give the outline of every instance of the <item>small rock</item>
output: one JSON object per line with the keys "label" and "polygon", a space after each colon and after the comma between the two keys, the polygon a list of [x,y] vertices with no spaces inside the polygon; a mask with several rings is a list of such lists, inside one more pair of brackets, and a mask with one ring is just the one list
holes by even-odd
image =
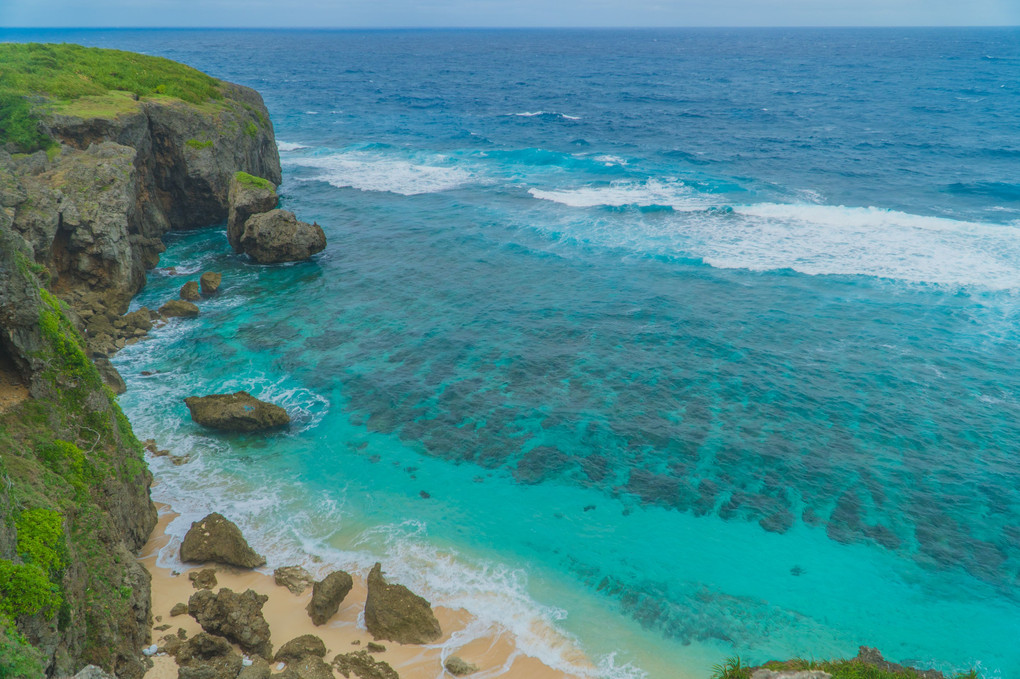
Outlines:
{"label": "small rock", "polygon": [[372,653],[376,653],[385,652],[386,648],[384,645],[373,642],[368,642],[366,648],[368,652]]}
{"label": "small rock", "polygon": [[154,631],[164,631],[168,629],[170,629],[171,625],[169,624],[163,624],[153,627]]}
{"label": "small rock", "polygon": [[298,566],[286,566],[274,570],[274,580],[277,585],[285,587],[295,595],[301,595],[307,588],[313,584],[314,580],[310,573],[302,567]]}
{"label": "small rock", "polygon": [[428,601],[414,594],[402,585],[387,584],[382,574],[381,565],[376,562],[367,579],[368,592],[364,616],[367,629],[376,638],[402,643],[423,644],[435,641],[442,635],[440,625],[434,614]]}
{"label": "small rock", "polygon": [[266,560],[249,546],[237,526],[218,513],[212,513],[200,521],[192,524],[181,545],[180,554],[182,561],[195,563],[214,562],[245,568],[255,568],[265,564]]}
{"label": "small rock", "polygon": [[158,312],[161,316],[169,318],[178,317],[195,317],[199,315],[199,308],[191,302],[180,300],[170,300],[160,307]]}
{"label": "small rock", "polygon": [[222,276],[220,273],[210,272],[206,272],[201,275],[200,279],[201,295],[206,297],[214,295],[218,292],[222,281]]}
{"label": "small rock", "polygon": [[188,613],[188,608],[187,604],[183,603],[177,603],[171,608],[170,612],[170,616],[173,617],[186,614]]}
{"label": "small rock", "polygon": [[180,299],[193,302],[198,301],[201,297],[199,290],[199,284],[195,281],[188,281],[181,287],[179,294]]}
{"label": "small rock", "polygon": [[326,648],[324,642],[318,637],[310,634],[306,634],[293,639],[282,646],[277,652],[273,659],[278,662],[290,663],[310,655],[322,658],[326,656]]}
{"label": "small rock", "polygon": [[206,568],[198,571],[193,571],[188,574],[189,579],[195,589],[213,589],[217,584],[217,580],[215,575],[216,571],[212,568]]}
{"label": "small rock", "polygon": [[194,421],[204,426],[228,431],[251,432],[271,429],[285,426],[291,422],[286,410],[279,406],[255,398],[245,391],[239,391],[232,394],[217,394],[200,397],[193,396],[184,399]]}
{"label": "small rock", "polygon": [[320,626],[326,623],[337,611],[340,604],[353,587],[353,579],[349,574],[343,571],[337,571],[328,575],[322,581],[314,583],[312,597],[306,608],[314,624]]}
{"label": "small rock", "polygon": [[479,669],[476,665],[468,663],[457,656],[450,656],[444,664],[445,669],[451,674],[455,676],[464,676],[478,671]]}
{"label": "small rock", "polygon": [[346,654],[339,654],[333,660],[333,665],[336,670],[345,677],[350,677],[352,672],[362,679],[400,679],[397,673],[387,662],[374,659],[366,650],[362,650]]}
{"label": "small rock", "polygon": [[[250,659],[246,658],[242,662],[242,669],[235,679],[270,679],[271,673],[271,668],[269,664],[261,658]],[[246,660],[248,664],[244,664]]]}

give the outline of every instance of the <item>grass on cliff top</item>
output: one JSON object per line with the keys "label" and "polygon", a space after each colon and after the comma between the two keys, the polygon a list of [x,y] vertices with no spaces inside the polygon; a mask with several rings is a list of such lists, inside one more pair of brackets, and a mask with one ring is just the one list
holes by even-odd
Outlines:
{"label": "grass on cliff top", "polygon": [[13,144],[18,150],[27,152],[47,147],[53,143],[40,128],[36,106],[44,105],[55,112],[86,116],[118,114],[135,106],[132,102],[139,97],[171,97],[195,104],[222,99],[219,81],[195,69],[167,59],[118,50],[91,48],[70,44],[0,43],[0,144]]}
{"label": "grass on cliff top", "polygon": [[275,187],[269,180],[246,173],[247,172],[239,171],[235,173],[235,178],[240,184],[259,189],[266,189],[271,191],[275,191]]}

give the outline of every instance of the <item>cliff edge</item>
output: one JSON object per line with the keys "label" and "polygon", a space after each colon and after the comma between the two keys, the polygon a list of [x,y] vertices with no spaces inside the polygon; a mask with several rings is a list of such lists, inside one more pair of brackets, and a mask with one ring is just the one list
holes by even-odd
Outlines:
{"label": "cliff edge", "polygon": [[67,45],[0,44],[0,327],[0,668],[4,677],[68,676],[92,663],[127,679],[141,678],[147,665],[140,651],[149,641],[151,619],[149,575],[134,559],[156,522],[143,450],[92,360],[109,352],[104,330],[115,324],[145,280],[145,270],[157,265],[165,232],[226,222],[230,181],[239,170],[279,183],[280,167],[272,126],[261,98],[254,90],[215,79],[175,62],[137,54]]}

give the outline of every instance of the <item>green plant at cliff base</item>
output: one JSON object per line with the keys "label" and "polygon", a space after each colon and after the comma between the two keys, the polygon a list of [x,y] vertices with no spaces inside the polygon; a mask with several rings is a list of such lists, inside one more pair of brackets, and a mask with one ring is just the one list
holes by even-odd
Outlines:
{"label": "green plant at cliff base", "polygon": [[0,679],[12,679],[35,678],[43,676],[43,670],[41,654],[24,638],[9,619],[0,614]]}
{"label": "green plant at cliff base", "polygon": [[[909,668],[894,670],[885,669],[856,659],[827,661],[812,661],[800,659],[794,659],[782,662],[772,661],[765,663],[762,667],[776,671],[795,671],[820,670],[832,675],[833,679],[923,679],[923,675],[920,671]],[[951,679],[981,679],[975,669],[971,671],[954,675]],[[722,679],[731,679],[729,675],[722,675]],[[736,679],[744,675],[733,675],[732,679]]]}
{"label": "green plant at cliff base", "polygon": [[713,666],[713,672],[712,679],[750,679],[751,673],[749,668],[743,665],[738,655]]}
{"label": "green plant at cliff base", "polygon": [[58,609],[63,601],[59,585],[66,559],[66,547],[64,539],[62,515],[55,511],[41,508],[24,510],[15,521],[17,533],[17,551],[24,563],[17,564],[8,560],[0,560],[0,614],[15,619],[21,616],[42,612],[49,615]]}

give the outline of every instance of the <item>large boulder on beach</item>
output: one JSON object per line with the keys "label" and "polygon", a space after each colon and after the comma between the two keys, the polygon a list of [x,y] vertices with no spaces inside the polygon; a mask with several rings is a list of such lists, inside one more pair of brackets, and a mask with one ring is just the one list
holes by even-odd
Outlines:
{"label": "large boulder on beach", "polygon": [[274,570],[274,580],[276,585],[285,587],[292,593],[296,595],[302,594],[308,587],[313,585],[314,579],[308,571],[300,566],[284,566]]}
{"label": "large boulder on beach", "polygon": [[195,396],[184,399],[194,421],[204,426],[227,431],[251,432],[277,428],[289,424],[290,418],[284,408],[255,398],[245,391],[240,391],[232,394],[216,394],[199,397]]}
{"label": "large boulder on beach", "polygon": [[260,263],[278,263],[304,260],[323,250],[327,244],[323,229],[317,224],[310,224],[298,220],[292,212],[278,209],[249,217],[245,225],[240,240],[241,250]]}
{"label": "large boulder on beach", "polygon": [[231,179],[228,196],[229,210],[228,214],[227,231],[228,239],[235,252],[241,252],[240,240],[247,220],[253,215],[266,212],[274,209],[278,202],[276,187],[273,183],[265,179],[242,172],[237,172]]}
{"label": "large boulder on beach", "polygon": [[202,627],[207,633],[220,635],[237,644],[245,653],[253,653],[268,659],[272,657],[272,645],[270,639],[270,628],[262,613],[262,609],[268,597],[257,593],[250,589],[238,594],[227,588],[222,588],[215,594],[209,590],[201,590],[192,595],[188,603],[189,613]]}
{"label": "large boulder on beach", "polygon": [[181,646],[176,654],[176,661],[179,666],[178,679],[232,679],[237,676],[242,667],[242,659],[225,639],[203,632],[196,635]]}
{"label": "large boulder on beach", "polygon": [[458,656],[451,656],[444,662],[444,667],[446,671],[455,676],[465,676],[479,671],[479,667],[473,664],[467,662]]}
{"label": "large boulder on beach", "polygon": [[405,644],[426,644],[437,640],[442,634],[439,622],[434,615],[429,602],[401,585],[387,583],[382,575],[381,564],[376,563],[368,576],[367,585],[368,592],[364,617],[367,630],[377,639],[382,639]]}
{"label": "large boulder on beach", "polygon": [[198,563],[214,562],[244,568],[255,568],[266,564],[266,559],[251,548],[236,525],[218,513],[211,513],[200,521],[193,522],[181,545],[180,552],[181,560],[185,562]]}
{"label": "large boulder on beach", "polygon": [[349,573],[342,571],[332,572],[322,580],[313,584],[313,595],[306,609],[315,625],[320,626],[325,624],[337,611],[340,604],[353,587],[353,579]]}

